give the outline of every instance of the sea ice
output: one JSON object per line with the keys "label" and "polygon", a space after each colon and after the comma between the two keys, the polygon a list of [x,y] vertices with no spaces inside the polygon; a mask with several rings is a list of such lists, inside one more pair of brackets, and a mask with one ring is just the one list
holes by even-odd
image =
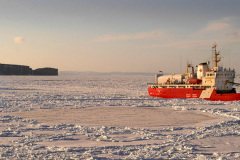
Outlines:
{"label": "sea ice", "polygon": [[[107,159],[217,159],[238,159],[240,156],[240,145],[239,141],[240,133],[240,102],[216,102],[197,99],[165,99],[150,97],[147,92],[147,82],[154,82],[154,74],[106,74],[90,73],[92,74],[68,75],[63,75],[50,77],[46,76],[42,77],[36,76],[7,76],[1,77],[0,86],[0,159]],[[43,117],[44,110],[48,111],[61,110],[67,112],[76,109],[94,109],[97,107],[104,107],[127,108],[162,108],[167,110],[171,109],[175,112],[194,113],[204,116],[212,116],[216,118],[209,121],[202,121],[199,123],[195,123],[177,126],[170,125],[168,126],[142,127],[129,125],[123,126],[93,125],[89,123],[81,124],[81,116],[76,124],[72,120],[67,123],[55,122],[54,123],[47,119],[43,122],[30,118],[24,118],[16,115],[31,113],[35,111],[40,111],[36,116]],[[238,75],[234,81],[240,82],[240,78]],[[235,86],[238,92],[240,92],[240,86]],[[168,112],[163,112],[168,116]]]}

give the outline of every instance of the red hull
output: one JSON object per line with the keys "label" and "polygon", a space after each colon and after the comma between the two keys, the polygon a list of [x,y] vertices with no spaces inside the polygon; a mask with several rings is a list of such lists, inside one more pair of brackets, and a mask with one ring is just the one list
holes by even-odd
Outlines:
{"label": "red hull", "polygon": [[[151,96],[165,98],[199,98],[203,90],[202,89],[184,88],[148,88],[149,95]],[[210,98],[205,98],[203,99],[214,101],[239,101],[240,99],[240,93],[218,93],[214,90]]]}

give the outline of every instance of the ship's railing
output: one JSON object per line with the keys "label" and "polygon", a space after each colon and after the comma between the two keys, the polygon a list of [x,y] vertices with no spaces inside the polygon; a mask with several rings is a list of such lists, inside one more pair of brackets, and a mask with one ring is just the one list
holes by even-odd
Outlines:
{"label": "ship's railing", "polygon": [[197,84],[162,84],[152,83],[148,83],[149,88],[187,88],[200,89],[204,89],[212,87],[210,86],[205,86]]}

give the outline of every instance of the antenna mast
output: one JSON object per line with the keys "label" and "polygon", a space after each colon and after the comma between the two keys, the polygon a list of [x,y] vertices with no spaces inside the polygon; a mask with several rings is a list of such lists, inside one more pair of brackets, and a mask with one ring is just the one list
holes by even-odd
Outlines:
{"label": "antenna mast", "polygon": [[216,49],[217,44],[215,43],[212,48],[213,53],[215,54],[214,63],[214,68],[216,68],[218,66],[217,63],[220,62],[221,58],[218,58],[218,55],[220,55],[220,52],[217,52]]}

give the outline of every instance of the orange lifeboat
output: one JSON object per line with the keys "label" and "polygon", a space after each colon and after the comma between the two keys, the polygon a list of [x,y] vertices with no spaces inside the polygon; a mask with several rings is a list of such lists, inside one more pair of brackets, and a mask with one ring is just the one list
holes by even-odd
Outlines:
{"label": "orange lifeboat", "polygon": [[189,81],[190,84],[198,84],[202,83],[202,80],[198,79],[193,79],[192,77]]}

